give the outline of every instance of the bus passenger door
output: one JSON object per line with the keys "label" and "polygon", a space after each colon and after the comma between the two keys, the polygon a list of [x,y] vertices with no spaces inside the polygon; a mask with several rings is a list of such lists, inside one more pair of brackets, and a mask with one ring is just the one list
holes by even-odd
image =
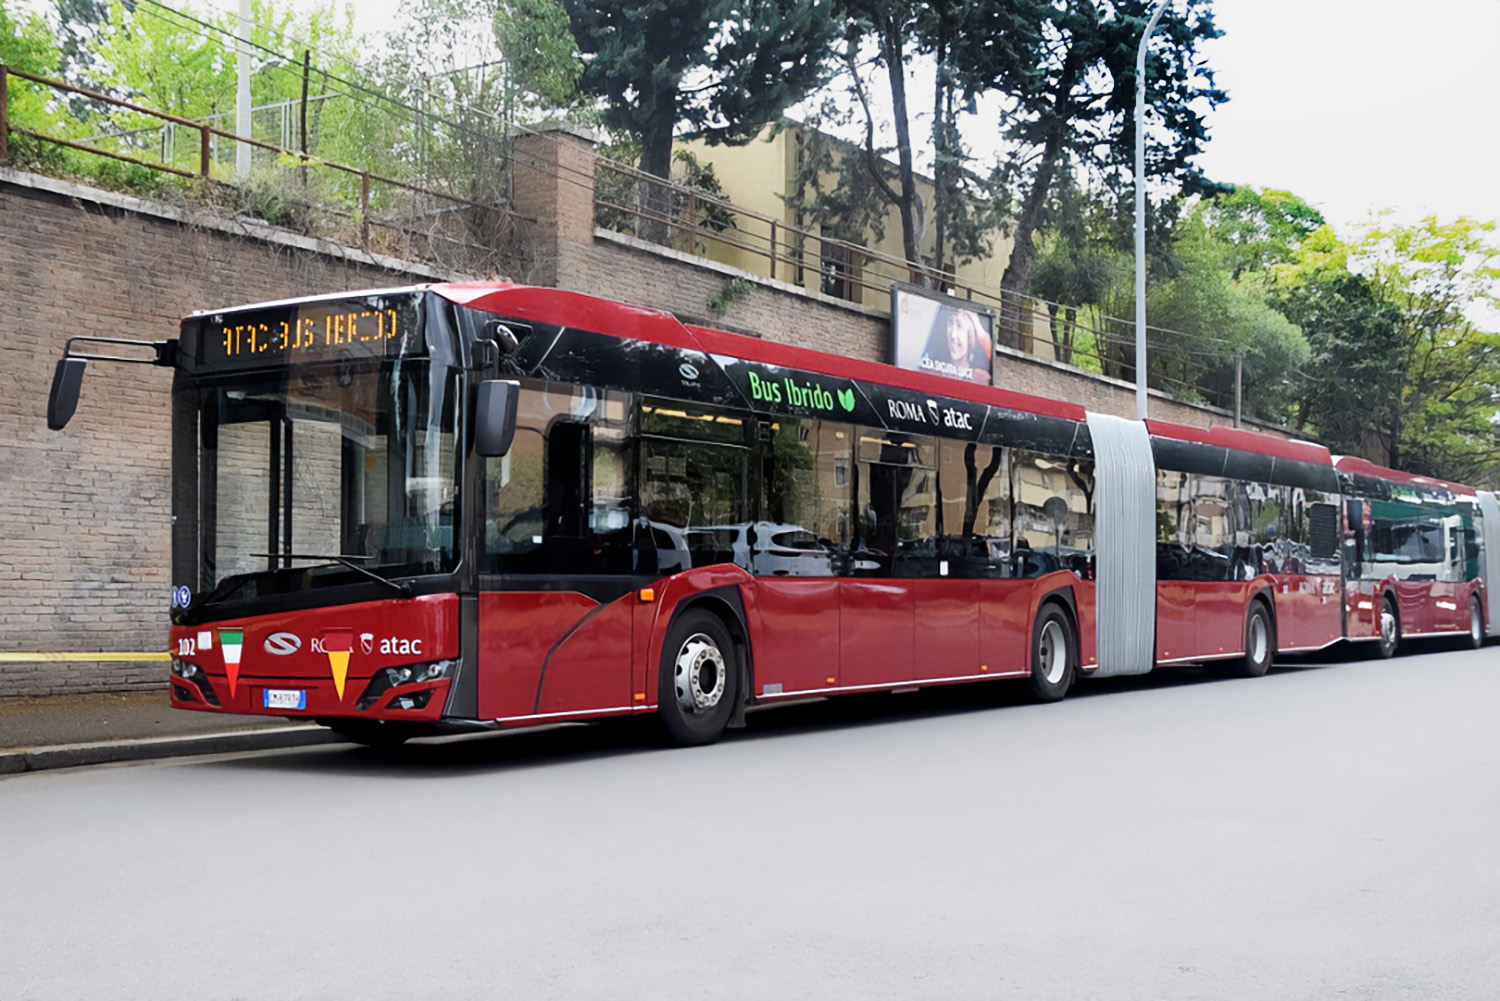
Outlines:
{"label": "bus passenger door", "polygon": [[757,420],[757,519],[736,529],[735,547],[748,555],[751,571],[756,575],[755,676],[758,696],[825,691],[840,684],[842,575],[849,573],[853,520],[853,460],[856,432],[853,425],[820,419],[783,416]]}

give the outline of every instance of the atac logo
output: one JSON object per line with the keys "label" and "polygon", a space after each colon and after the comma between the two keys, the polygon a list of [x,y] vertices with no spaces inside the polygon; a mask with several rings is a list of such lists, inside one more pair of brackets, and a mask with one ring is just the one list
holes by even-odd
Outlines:
{"label": "atac logo", "polygon": [[889,399],[887,402],[889,417],[899,420],[958,430],[973,430],[972,415],[958,408],[940,405],[937,401],[929,398],[922,401],[925,405],[901,399]]}
{"label": "atac logo", "polygon": [[360,647],[363,654],[367,656],[373,654],[374,650],[374,634],[365,632],[360,634]]}
{"label": "atac logo", "polygon": [[263,642],[263,649],[269,654],[280,656],[288,656],[296,653],[301,649],[302,641],[300,637],[290,632],[277,632],[269,635]]}

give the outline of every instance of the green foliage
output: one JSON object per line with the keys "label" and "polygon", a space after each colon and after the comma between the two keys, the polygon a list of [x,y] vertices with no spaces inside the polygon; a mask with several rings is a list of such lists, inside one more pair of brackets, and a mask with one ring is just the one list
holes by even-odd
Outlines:
{"label": "green foliage", "polygon": [[[821,81],[826,48],[835,29],[828,0],[646,0],[625,5],[607,0],[563,0],[585,63],[581,88],[605,100],[604,123],[641,143],[640,170],[662,179],[670,174],[673,130],[682,125],[688,134],[715,142],[746,142]],[[647,216],[666,216],[666,193],[657,186],[646,186],[642,202]],[[667,224],[648,218],[638,232],[644,238],[663,243]]]}
{"label": "green foliage", "polygon": [[508,0],[496,6],[494,18],[495,38],[510,69],[514,87],[520,91],[534,95],[542,102],[555,108],[569,108],[580,100],[579,84],[584,70],[577,43],[571,32],[568,15],[559,0]]}
{"label": "green foliage", "polygon": [[[735,227],[735,214],[723,201],[728,198],[712,164],[704,164],[689,149],[677,149],[673,156],[674,167],[671,179],[675,183],[665,204],[671,223],[671,236],[684,245],[682,249],[694,252],[706,250],[706,245],[695,238],[683,239],[684,232],[702,228],[718,234]],[[633,175],[623,171],[605,168],[596,171],[595,188],[600,203],[596,209],[596,225],[619,232],[635,233],[637,220],[635,214],[628,209],[636,197],[638,184]],[[624,140],[602,147],[599,152],[602,159],[616,163],[630,163],[639,156],[639,145],[629,140]],[[695,192],[710,196],[706,198],[695,198]]]}
{"label": "green foliage", "polygon": [[1500,248],[1494,241],[1495,224],[1463,219],[1444,224],[1430,217],[1417,225],[1373,225],[1346,243],[1325,226],[1303,242],[1292,262],[1271,269],[1275,299],[1303,324],[1315,349],[1301,415],[1309,427],[1339,446],[1395,467],[1466,482],[1494,485],[1500,454],[1500,336],[1482,327],[1476,316],[1492,323],[1500,306]]}
{"label": "green foliage", "polygon": [[[43,76],[56,76],[62,59],[62,54],[46,21],[35,14],[21,12],[15,4],[0,0],[0,62],[11,68]],[[51,91],[12,76],[9,81],[9,120],[12,128],[49,133],[53,132],[61,116],[49,103]],[[20,166],[44,170],[59,166],[63,158],[58,147],[19,135],[11,135],[10,140],[12,160]]]}
{"label": "green foliage", "polygon": [[[1023,193],[1015,221],[1013,251],[1001,284],[1008,290],[1025,290],[1036,253],[1033,237],[1064,161],[1071,160],[1119,193],[1131,182],[1136,48],[1153,4],[1144,0],[985,0],[976,2],[964,25],[964,37],[976,41],[956,48],[954,70],[971,91],[995,91],[1006,100],[1003,132],[1013,150],[1005,180]],[[1220,35],[1212,20],[1209,0],[1189,0],[1168,6],[1149,45],[1147,64],[1151,128],[1146,171],[1160,189],[1199,190],[1208,185],[1191,162],[1206,140],[1203,113],[1225,99],[1201,53],[1201,44]],[[1009,298],[1002,315],[1002,338],[1014,345],[1020,336],[1019,305]]]}
{"label": "green foliage", "polygon": [[1228,262],[1236,279],[1247,271],[1260,271],[1272,265],[1291,261],[1299,244],[1326,223],[1320,213],[1291,192],[1266,188],[1259,190],[1242,185],[1211,197],[1202,208],[1203,220],[1216,240],[1232,248]]}
{"label": "green foliage", "polygon": [[719,293],[710,299],[707,304],[710,311],[716,316],[721,317],[725,316],[732,307],[734,303],[746,297],[758,287],[747,279],[740,277],[734,277],[729,279]]}
{"label": "green foliage", "polygon": [[1205,228],[1199,211],[1184,220],[1175,247],[1180,266],[1176,276],[1147,288],[1147,310],[1152,326],[1172,331],[1174,336],[1158,338],[1151,351],[1151,368],[1159,377],[1202,388],[1215,405],[1233,404],[1234,352],[1244,351],[1243,396],[1246,415],[1277,422],[1286,420],[1299,388],[1295,375],[1309,356],[1309,346],[1301,331],[1266,301],[1264,294],[1255,283],[1234,280],[1227,247]]}

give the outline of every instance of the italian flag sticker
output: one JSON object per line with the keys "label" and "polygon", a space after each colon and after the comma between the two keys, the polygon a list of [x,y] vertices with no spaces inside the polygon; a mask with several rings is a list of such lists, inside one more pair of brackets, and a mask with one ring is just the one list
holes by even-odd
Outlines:
{"label": "italian flag sticker", "polygon": [[323,640],[323,648],[328,659],[338,698],[343,700],[349,662],[353,645],[353,630],[337,630],[325,633]]}
{"label": "italian flag sticker", "polygon": [[239,629],[220,629],[219,634],[219,639],[230,690],[231,697],[235,696],[243,641],[243,631]]}

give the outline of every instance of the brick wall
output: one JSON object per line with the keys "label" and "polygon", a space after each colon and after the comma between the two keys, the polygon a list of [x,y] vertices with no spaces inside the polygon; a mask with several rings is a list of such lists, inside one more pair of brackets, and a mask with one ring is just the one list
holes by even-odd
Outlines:
{"label": "brick wall", "polygon": [[[446,277],[421,268],[247,225],[196,217],[126,197],[0,170],[0,511],[0,652],[159,651],[165,649],[170,540],[169,439],[171,371],[147,366],[90,364],[76,417],[62,433],[46,430],[45,409],[52,371],[69,335],[94,335],[157,339],[175,336],[180,318],[195,309],[320,292],[414,283]],[[0,695],[118,689],[163,683],[163,663],[0,663]]]}

